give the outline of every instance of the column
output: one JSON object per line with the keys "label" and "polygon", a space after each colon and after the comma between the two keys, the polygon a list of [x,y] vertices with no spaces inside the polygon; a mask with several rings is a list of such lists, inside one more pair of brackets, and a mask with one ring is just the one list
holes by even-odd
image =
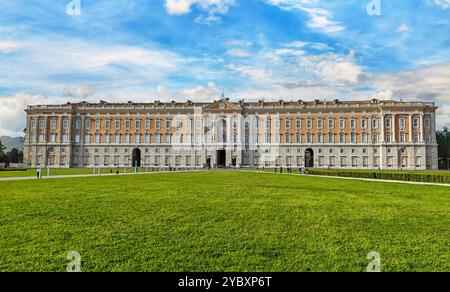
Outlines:
{"label": "column", "polygon": [[395,143],[397,142],[396,135],[396,114],[393,114],[391,115],[392,119],[392,123],[391,127],[392,133],[392,142]]}
{"label": "column", "polygon": [[423,143],[424,141],[424,115],[422,112],[420,115],[420,138],[419,142]]}
{"label": "column", "polygon": [[436,135],[436,114],[432,112],[430,122],[431,132],[432,130],[431,137],[431,142],[435,144],[436,142],[437,144]]}
{"label": "column", "polygon": [[412,143],[413,143],[414,135],[413,117],[413,115],[411,114],[409,114],[409,132],[410,130],[409,138],[409,142]]}
{"label": "column", "polygon": [[381,122],[380,120],[381,126],[380,124],[381,132],[381,142],[384,143],[385,143],[385,114],[382,114],[381,117]]}

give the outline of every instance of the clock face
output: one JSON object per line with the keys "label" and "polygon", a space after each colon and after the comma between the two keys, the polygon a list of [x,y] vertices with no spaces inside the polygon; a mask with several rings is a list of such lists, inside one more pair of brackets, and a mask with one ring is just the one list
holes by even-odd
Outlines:
{"label": "clock face", "polygon": [[222,102],[219,106],[219,107],[221,110],[225,109],[225,104],[223,103]]}

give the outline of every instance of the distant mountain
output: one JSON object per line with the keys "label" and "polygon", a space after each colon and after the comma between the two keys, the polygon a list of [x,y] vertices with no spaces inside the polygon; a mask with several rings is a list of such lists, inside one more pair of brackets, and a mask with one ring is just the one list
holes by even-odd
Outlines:
{"label": "distant mountain", "polygon": [[24,147],[24,138],[22,137],[17,137],[1,136],[0,139],[1,143],[8,149],[4,152],[9,151],[14,148],[18,148],[20,150],[18,151],[23,151]]}

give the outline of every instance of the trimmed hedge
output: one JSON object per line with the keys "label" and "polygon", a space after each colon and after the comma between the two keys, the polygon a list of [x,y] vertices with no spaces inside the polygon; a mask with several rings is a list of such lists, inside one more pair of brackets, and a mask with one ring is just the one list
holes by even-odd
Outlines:
{"label": "trimmed hedge", "polygon": [[326,170],[312,169],[308,171],[308,174],[314,175],[329,176],[349,177],[358,178],[377,179],[388,180],[407,181],[418,182],[437,183],[441,183],[450,184],[450,173],[446,172],[439,173],[435,172],[422,172],[386,171],[362,171],[340,170]]}

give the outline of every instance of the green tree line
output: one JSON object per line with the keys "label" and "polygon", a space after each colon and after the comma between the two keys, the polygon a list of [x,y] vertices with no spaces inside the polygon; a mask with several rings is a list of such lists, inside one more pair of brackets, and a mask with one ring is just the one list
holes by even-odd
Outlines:
{"label": "green tree line", "polygon": [[450,132],[449,130],[446,126],[443,130],[439,131],[437,131],[437,140],[439,147],[439,168],[442,169],[447,169],[449,168],[450,148]]}
{"label": "green tree line", "polygon": [[6,152],[6,148],[0,140],[0,163],[17,163],[22,162],[23,158],[23,151],[20,151],[16,148],[11,149],[9,152]]}

